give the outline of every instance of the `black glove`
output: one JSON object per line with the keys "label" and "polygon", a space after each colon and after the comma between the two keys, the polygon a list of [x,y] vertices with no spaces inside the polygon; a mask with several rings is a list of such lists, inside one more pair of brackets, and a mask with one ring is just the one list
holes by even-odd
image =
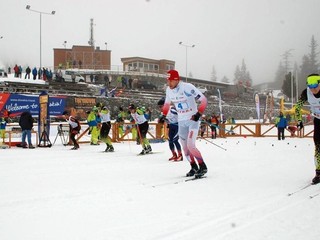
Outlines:
{"label": "black glove", "polygon": [[159,118],[159,123],[164,123],[166,121],[166,117],[167,116],[163,115]]}
{"label": "black glove", "polygon": [[191,120],[196,121],[198,121],[200,119],[201,115],[198,111],[197,113],[192,116],[191,119]]}
{"label": "black glove", "polygon": [[302,121],[298,121],[297,124],[297,129],[300,130],[303,128],[303,122]]}

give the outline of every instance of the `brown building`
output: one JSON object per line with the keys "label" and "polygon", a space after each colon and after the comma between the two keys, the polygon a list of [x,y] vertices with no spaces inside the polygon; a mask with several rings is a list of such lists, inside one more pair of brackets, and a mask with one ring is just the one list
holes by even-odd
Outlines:
{"label": "brown building", "polygon": [[175,62],[173,61],[164,59],[158,60],[151,59],[139,57],[130,57],[126,58],[121,58],[121,62],[123,63],[123,71],[127,71],[146,72],[150,72],[154,73],[165,74],[170,70],[175,68]]}
{"label": "brown building", "polygon": [[60,68],[64,69],[69,68],[91,69],[95,69],[110,70],[111,68],[111,50],[100,50],[100,47],[95,48],[92,46],[74,46],[70,49],[60,48],[54,48],[54,69]]}

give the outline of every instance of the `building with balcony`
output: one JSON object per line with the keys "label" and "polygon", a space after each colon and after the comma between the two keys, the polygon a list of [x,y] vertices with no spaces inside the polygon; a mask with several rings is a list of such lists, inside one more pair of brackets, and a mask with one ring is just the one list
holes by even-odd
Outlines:
{"label": "building with balcony", "polygon": [[145,72],[164,74],[165,74],[170,70],[175,68],[175,62],[171,60],[168,60],[164,59],[158,60],[140,57],[129,57],[125,58],[121,58],[121,62],[123,63],[123,71]]}
{"label": "building with balcony", "polygon": [[69,68],[90,69],[94,69],[111,70],[111,50],[101,50],[99,46],[95,48],[92,46],[74,46],[71,48],[57,48],[53,49],[54,51],[54,69],[60,68],[65,69]]}

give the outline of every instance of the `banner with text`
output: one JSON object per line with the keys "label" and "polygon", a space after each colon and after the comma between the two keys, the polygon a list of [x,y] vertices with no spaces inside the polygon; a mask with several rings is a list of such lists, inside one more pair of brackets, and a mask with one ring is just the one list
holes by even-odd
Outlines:
{"label": "banner with text", "polygon": [[[0,113],[6,110],[10,112],[11,117],[19,116],[22,112],[26,111],[30,111],[31,114],[35,117],[39,115],[40,106],[39,103],[39,96],[35,95],[20,94],[0,93]],[[62,114],[66,106],[66,96],[50,96],[49,101],[49,112],[50,116],[57,116]]]}

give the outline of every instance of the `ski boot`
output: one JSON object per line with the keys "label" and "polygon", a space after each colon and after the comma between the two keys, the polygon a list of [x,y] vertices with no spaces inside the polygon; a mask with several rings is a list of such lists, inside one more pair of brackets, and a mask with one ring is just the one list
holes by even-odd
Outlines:
{"label": "ski boot", "polygon": [[108,149],[109,152],[114,152],[114,148],[111,144],[109,147],[109,151]]}
{"label": "ski boot", "polygon": [[320,183],[320,170],[316,170],[316,175],[315,176],[312,180],[312,184],[316,184]]}
{"label": "ski boot", "polygon": [[144,148],[143,149],[139,154],[139,155],[143,155],[147,154],[147,150],[146,147]]}
{"label": "ski boot", "polygon": [[151,153],[152,151],[152,149],[150,145],[149,145],[145,147],[146,153]]}
{"label": "ski boot", "polygon": [[106,150],[105,148],[105,152],[108,152],[110,148],[110,145],[107,145]]}
{"label": "ski boot", "polygon": [[200,165],[199,163],[199,170],[195,173],[195,177],[198,178],[200,178],[204,176],[207,172],[207,167],[205,163],[203,161]]}
{"label": "ski boot", "polygon": [[175,161],[177,157],[177,154],[174,152],[172,157],[168,159],[170,160],[168,161]]}
{"label": "ski boot", "polygon": [[191,170],[185,175],[188,177],[194,176],[195,174],[198,170],[199,169],[197,164],[196,163],[192,163],[191,166]]}
{"label": "ski boot", "polygon": [[182,154],[180,154],[172,161],[183,161],[183,157]]}

